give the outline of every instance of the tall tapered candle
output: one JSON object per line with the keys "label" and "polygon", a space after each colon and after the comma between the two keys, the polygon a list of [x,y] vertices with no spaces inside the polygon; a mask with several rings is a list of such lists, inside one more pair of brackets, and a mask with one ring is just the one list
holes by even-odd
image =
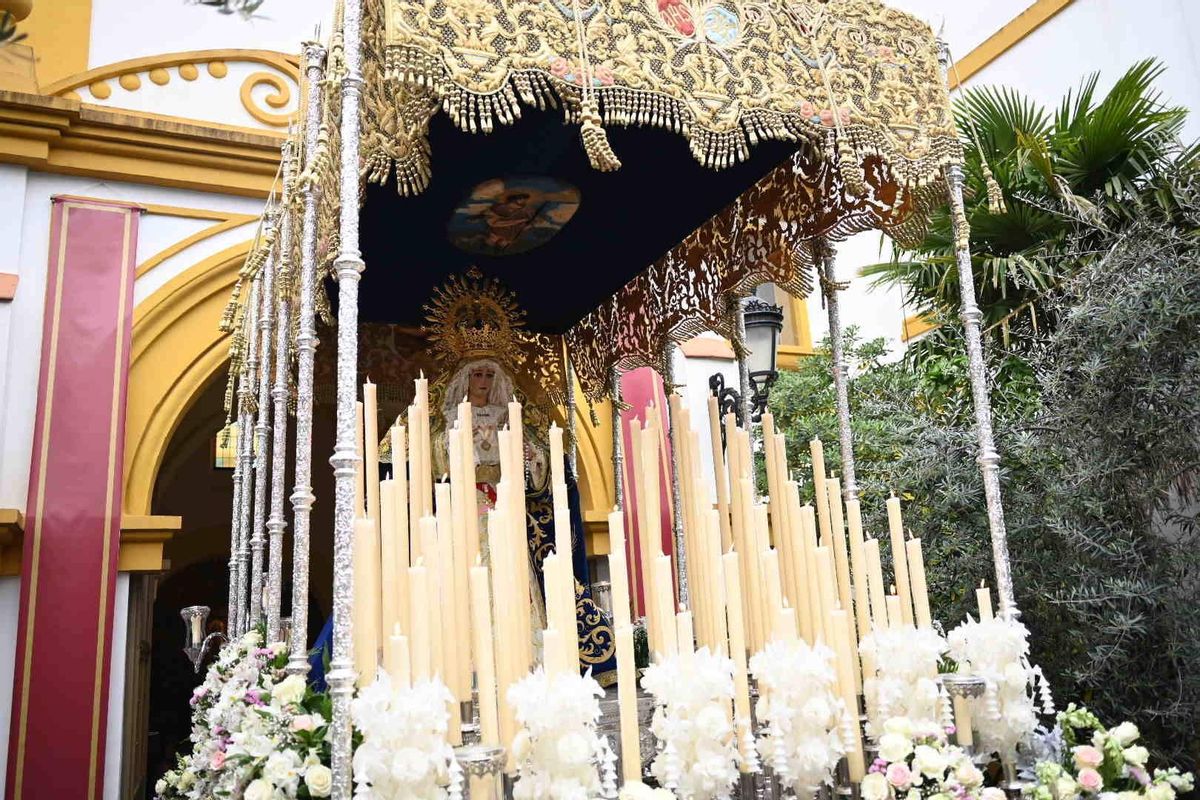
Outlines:
{"label": "tall tapered candle", "polygon": [[412,663],[412,676],[414,681],[428,681],[433,674],[432,667],[433,644],[431,633],[430,604],[428,572],[422,559],[418,558],[414,566],[409,568],[410,603],[412,625],[411,632],[410,655]]}
{"label": "tall tapered candle", "polygon": [[608,515],[610,551],[608,558],[612,595],[614,630],[619,626],[631,624],[630,595],[623,511],[614,511]]}
{"label": "tall tapered candle", "polygon": [[658,617],[662,626],[662,635],[660,639],[661,656],[668,657],[678,654],[678,643],[673,612],[674,605],[674,588],[670,556],[660,555],[654,560],[654,589],[658,606]]}
{"label": "tall tapered candle", "polygon": [[430,447],[430,434],[429,419],[430,413],[428,383],[422,372],[415,383],[415,402],[418,408],[418,420],[420,425],[416,433],[417,440],[415,446],[420,452],[420,464],[421,468],[418,480],[421,486],[420,493],[420,512],[414,512],[423,516],[432,513],[432,491],[433,471]]}
{"label": "tall tapered candle", "polygon": [[817,510],[820,538],[820,544],[826,544],[829,535],[830,525],[828,511],[825,464],[823,445],[820,439],[814,439],[809,442],[812,465],[814,492],[814,502]]}
{"label": "tall tapered candle", "polygon": [[426,515],[422,494],[424,485],[423,472],[430,468],[422,460],[421,436],[422,424],[420,418],[420,408],[415,404],[408,408],[408,427],[410,464],[409,477],[409,513],[411,561],[415,562],[422,554],[423,543],[419,531],[419,520]]}
{"label": "tall tapered candle", "polygon": [[368,379],[363,388],[363,403],[367,516],[379,527],[381,518],[379,476],[379,453],[377,387]]}
{"label": "tall tapered candle", "polygon": [[797,484],[790,480],[787,484],[787,490],[789,510],[787,534],[792,540],[789,556],[793,561],[793,573],[795,581],[795,608],[801,635],[806,643],[812,644],[815,640],[811,603],[808,587],[807,549],[804,540],[802,510],[800,503]]}
{"label": "tall tapered candle", "polygon": [[[816,547],[816,561],[818,569],[818,577],[820,588],[821,606],[824,616],[828,621],[830,611],[840,607],[835,582],[835,568],[832,549],[826,546]],[[834,632],[825,629],[826,645],[834,648]]]}
{"label": "tall tapered candle", "polygon": [[362,401],[356,401],[355,409],[356,413],[356,452],[357,460],[355,464],[355,517],[366,517],[364,475],[364,426],[363,405]]}
{"label": "tall tapered candle", "polygon": [[817,543],[814,510],[812,505],[805,505],[800,509],[801,531],[805,555],[806,577],[811,617],[813,621],[813,632],[814,642],[818,640],[827,641],[823,631],[827,621],[820,593],[819,568],[816,555]]}
{"label": "tall tapered candle", "polygon": [[408,569],[410,565],[410,527],[409,523],[406,428],[397,424],[390,430],[393,466],[393,516],[396,566],[394,570],[395,582],[393,587],[383,586],[384,591],[392,590],[396,596],[397,617],[403,631],[411,631],[409,594],[408,587]]}
{"label": "tall tapered candle", "polygon": [[784,606],[775,609],[775,620],[773,627],[776,639],[780,641],[796,641],[799,636],[795,609]]}
{"label": "tall tapered candle", "polygon": [[407,637],[402,635],[400,625],[396,624],[393,628],[385,651],[384,662],[385,669],[392,678],[394,687],[407,688],[411,681],[411,673],[409,649]]}
{"label": "tall tapered candle", "polygon": [[499,741],[499,730],[496,685],[495,655],[492,634],[492,621],[489,598],[489,580],[487,567],[477,564],[470,569],[470,588],[472,615],[472,631],[474,647],[474,662],[478,697],[481,743],[486,746],[496,746]]}
{"label": "tall tapered candle", "polygon": [[402,624],[399,613],[398,596],[395,590],[399,560],[396,552],[398,544],[396,540],[394,482],[389,479],[379,482],[378,494],[381,510],[379,530],[380,541],[381,611],[381,623],[383,631],[391,632]]}
{"label": "tall tapered candle", "polygon": [[831,541],[835,563],[837,580],[838,599],[842,608],[849,611],[853,608],[850,568],[847,541],[845,532],[840,479],[831,477],[826,483],[826,495],[830,513]]}
{"label": "tall tapered candle", "polygon": [[984,582],[976,591],[980,622],[994,619],[994,613],[989,589]]}
{"label": "tall tapered candle", "polygon": [[443,618],[445,611],[443,603],[442,583],[444,578],[438,541],[436,519],[431,516],[424,516],[420,521],[423,558],[427,571],[428,589],[430,593],[425,601],[432,646],[431,651],[431,674],[446,681],[444,657],[444,631]]}
{"label": "tall tapered candle", "polygon": [[459,428],[461,432],[461,440],[462,454],[461,459],[462,479],[466,489],[466,518],[468,550],[468,563],[474,563],[480,553],[480,533],[478,500],[476,489],[473,413],[471,403],[465,402],[459,405]]}
{"label": "tall tapered candle", "polygon": [[[854,659],[848,612],[838,609],[830,613],[830,625],[835,631],[835,645],[839,674],[839,685],[846,708],[856,710],[858,701],[851,665]],[[861,730],[855,715],[851,715],[850,724],[846,725],[844,733],[848,734],[850,741],[846,742],[849,777],[853,783],[861,782],[865,774],[865,762],[862,745]]]}
{"label": "tall tapered candle", "polygon": [[464,661],[469,662],[469,630],[464,630],[461,623],[469,623],[467,576],[465,566],[458,561],[459,555],[456,551],[454,525],[450,500],[451,492],[448,484],[440,483],[436,486],[438,554],[440,575],[444,682],[458,701],[468,699],[470,691],[468,669]]}
{"label": "tall tapered candle", "polygon": [[888,595],[885,600],[888,619],[888,624],[890,629],[900,629],[904,625],[901,602],[899,596],[895,593],[896,587],[892,586],[893,593]]}
{"label": "tall tapered candle", "polygon": [[873,629],[882,630],[887,628],[887,618],[886,605],[878,539],[872,538],[867,539],[864,544],[864,551],[866,559],[870,600],[872,625]]}
{"label": "tall tapered candle", "polygon": [[868,581],[865,554],[860,502],[856,497],[845,502],[854,600],[856,629],[859,636],[865,636],[870,630],[870,613]]}
{"label": "tall tapered candle", "polygon": [[354,613],[353,632],[355,668],[358,673],[358,686],[367,686],[375,680],[379,657],[380,625],[379,548],[374,525],[370,520],[361,517],[355,521],[353,560],[356,580],[354,586]]}
{"label": "tall tapered candle", "polygon": [[908,564],[904,538],[900,499],[893,494],[886,502],[891,547],[893,557],[895,580],[904,623],[912,625],[914,621],[914,609],[910,578],[910,569]]}
{"label": "tall tapered candle", "polygon": [[545,671],[552,676],[567,673],[567,667],[563,659],[563,635],[557,628],[548,628],[543,631],[543,658]]}
{"label": "tall tapered candle", "polygon": [[737,719],[748,724],[751,719],[751,711],[747,670],[747,648],[740,583],[739,555],[735,550],[722,555],[724,585],[727,603],[728,616],[730,656],[734,664],[735,714]]}
{"label": "tall tapered candle", "polygon": [[765,606],[769,615],[770,629],[770,638],[774,640],[781,638],[782,631],[778,630],[774,624],[779,621],[775,611],[783,607],[783,600],[781,586],[779,558],[779,551],[772,549],[768,549],[761,552],[760,557],[765,597],[764,598]]}
{"label": "tall tapered candle", "polygon": [[724,452],[721,443],[719,405],[715,395],[709,395],[708,400],[710,442],[718,508],[722,551],[727,550],[731,543],[731,532],[729,516],[729,489]]}
{"label": "tall tapered candle", "polygon": [[618,703],[620,715],[620,737],[623,781],[627,782],[641,780],[641,766],[637,700],[637,678],[634,654],[632,626],[626,622],[615,627],[618,680]]}
{"label": "tall tapered candle", "polygon": [[695,648],[693,615],[691,611],[681,606],[680,610],[676,615],[677,635],[679,651],[684,663],[690,663],[694,655]]}
{"label": "tall tapered candle", "polygon": [[912,538],[906,544],[907,562],[909,566],[914,608],[914,615],[916,626],[927,629],[932,624],[922,547],[920,538]]}

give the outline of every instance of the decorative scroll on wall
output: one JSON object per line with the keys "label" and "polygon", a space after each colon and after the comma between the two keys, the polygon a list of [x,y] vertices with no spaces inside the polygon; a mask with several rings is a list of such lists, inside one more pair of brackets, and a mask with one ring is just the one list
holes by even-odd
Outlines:
{"label": "decorative scroll on wall", "polygon": [[428,174],[427,120],[441,107],[464,131],[483,132],[519,117],[521,104],[543,107],[560,100],[574,122],[586,115],[589,91],[604,125],[645,125],[673,129],[686,137],[697,160],[716,169],[743,159],[754,142],[765,139],[823,142],[832,158],[857,174],[865,157],[876,154],[889,164],[899,183],[910,188],[936,179],[942,166],[962,159],[945,86],[940,72],[934,35],[925,23],[873,0],[795,0],[775,4],[753,0],[371,0],[366,10],[377,14],[382,3],[385,19],[368,19],[368,49],[379,44],[370,26],[385,25],[384,52],[386,78],[393,91],[372,109],[364,139],[375,175],[386,174],[385,159],[395,162],[402,192],[421,192]]}
{"label": "decorative scroll on wall", "polygon": [[646,365],[665,375],[670,342],[681,342],[708,330],[733,338],[730,303],[761,283],[772,282],[797,297],[807,296],[814,288],[812,242],[819,237],[838,239],[867,230],[883,230],[902,243],[914,243],[923,237],[928,208],[936,200],[929,191],[902,192],[884,161],[874,156],[865,162],[866,193],[848,193],[841,174],[826,161],[801,150],[694,232],[572,328],[566,336],[576,374],[585,393],[593,400],[608,396],[613,367],[626,371]]}

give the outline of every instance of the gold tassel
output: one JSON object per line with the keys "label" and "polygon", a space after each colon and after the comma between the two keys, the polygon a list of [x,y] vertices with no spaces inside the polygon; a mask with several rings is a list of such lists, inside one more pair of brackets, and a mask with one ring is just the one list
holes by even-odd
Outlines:
{"label": "gold tassel", "polygon": [[840,163],[840,170],[847,189],[855,196],[861,198],[867,194],[865,175],[860,158],[847,138],[841,136],[838,143],[838,159]]}
{"label": "gold tassel", "polygon": [[989,214],[998,215],[1007,213],[1007,206],[1001,188],[995,178],[986,160],[982,160],[982,169],[986,184],[987,190],[988,204]]}
{"label": "gold tassel", "polygon": [[615,171],[621,168],[621,162],[612,149],[605,130],[602,126],[597,102],[593,95],[583,100],[581,132],[582,141],[592,167],[603,172]]}

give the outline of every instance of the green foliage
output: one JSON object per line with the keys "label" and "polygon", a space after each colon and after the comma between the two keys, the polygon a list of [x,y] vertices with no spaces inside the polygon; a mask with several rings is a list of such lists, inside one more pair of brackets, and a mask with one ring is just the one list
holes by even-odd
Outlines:
{"label": "green foliage", "polygon": [[[1080,221],[1105,219],[1105,225],[1123,227],[1149,212],[1171,217],[1178,205],[1162,175],[1181,164],[1196,164],[1197,148],[1182,148],[1178,142],[1187,109],[1167,106],[1154,84],[1165,68],[1156,60],[1144,60],[1122,74],[1103,98],[1097,97],[1098,74],[1087,77],[1053,115],[1012,88],[981,87],[965,90],[956,108],[960,131],[974,132],[1006,200],[1006,213],[990,213],[983,162],[973,139],[966,142],[965,189],[976,289],[985,327],[1006,344],[1014,334],[1020,341],[1035,338],[1040,328],[1054,325],[1052,299],[1063,282],[1092,258],[1089,252],[1064,253]],[[960,305],[949,213],[944,209],[934,214],[929,235],[917,249],[863,270],[879,283],[902,285],[910,305],[950,317]],[[935,338],[922,344],[927,351],[941,343]],[[1013,330],[1017,318],[1027,323]]]}
{"label": "green foliage", "polygon": [[[990,377],[1012,565],[1022,620],[1030,627],[1034,660],[1045,668],[1059,697],[1083,699],[1104,718],[1135,720],[1154,754],[1187,768],[1197,763],[1200,710],[1200,501],[1196,479],[1200,458],[1200,347],[1200,185],[1189,169],[1162,174],[1174,202],[1171,215],[1147,215],[1118,229],[1107,210],[1097,222],[1079,225],[1061,247],[1078,265],[1048,308],[1059,324],[1031,341],[1021,360],[989,352],[997,367]],[[923,538],[934,611],[948,626],[974,611],[970,589],[992,573],[992,557],[962,344],[947,326],[942,344],[918,358],[890,364],[881,360],[881,343],[848,342],[857,473],[868,531],[886,531],[883,498],[894,488],[904,499],[906,525]],[[828,468],[837,470],[836,421],[828,351],[823,349],[778,381],[770,401],[779,429],[788,434],[790,464],[807,467],[809,437],[823,438]]]}

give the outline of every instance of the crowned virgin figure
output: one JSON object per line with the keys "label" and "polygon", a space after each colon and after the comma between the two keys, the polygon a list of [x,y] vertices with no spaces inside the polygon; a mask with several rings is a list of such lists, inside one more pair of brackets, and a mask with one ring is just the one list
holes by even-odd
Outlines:
{"label": "crowned virgin figure", "polygon": [[490,562],[491,544],[487,529],[487,513],[495,506],[501,473],[498,432],[508,425],[509,401],[520,401],[523,415],[527,558],[536,581],[531,587],[530,606],[536,632],[545,627],[543,561],[554,549],[556,525],[570,525],[575,592],[579,661],[581,672],[589,669],[602,686],[615,682],[615,641],[610,621],[592,599],[585,551],[577,481],[570,463],[563,463],[568,492],[569,519],[556,520],[553,508],[548,430],[557,391],[543,385],[522,366],[533,363],[543,366],[560,355],[561,341],[522,330],[521,314],[510,292],[472,270],[467,280],[457,277],[435,294],[435,302],[427,308],[427,329],[435,354],[447,369],[431,388],[435,396],[441,394],[439,420],[431,420],[435,428],[435,471],[438,476],[446,474],[448,459],[446,431],[458,420],[458,406],[465,398],[470,404],[481,556]]}

